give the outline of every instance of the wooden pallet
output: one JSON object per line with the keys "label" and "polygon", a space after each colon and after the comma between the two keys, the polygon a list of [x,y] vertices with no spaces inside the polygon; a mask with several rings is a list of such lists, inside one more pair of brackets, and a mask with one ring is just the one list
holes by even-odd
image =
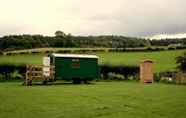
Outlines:
{"label": "wooden pallet", "polygon": [[55,72],[55,67],[53,66],[48,66],[49,69],[50,67],[50,74],[49,76],[45,76],[43,73],[43,68],[47,66],[39,66],[27,65],[26,68],[26,75],[24,83],[24,85],[28,85],[26,86],[32,85],[32,82],[35,81],[42,81],[43,83],[47,83],[49,81],[54,81],[54,80],[55,76],[54,78]]}

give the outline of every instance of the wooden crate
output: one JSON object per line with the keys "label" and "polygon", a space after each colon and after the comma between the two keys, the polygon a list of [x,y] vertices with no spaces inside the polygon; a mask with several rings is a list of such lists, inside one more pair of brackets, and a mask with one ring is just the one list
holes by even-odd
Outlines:
{"label": "wooden crate", "polygon": [[26,72],[25,76],[26,75],[24,83],[26,85],[32,85],[32,81],[41,81],[45,83],[50,80],[50,81],[54,80],[55,76],[54,78],[55,72],[55,67],[53,66],[49,66],[50,70],[50,76],[46,77],[48,76],[44,76],[43,72],[43,68],[47,66],[39,66],[27,65],[26,68]]}

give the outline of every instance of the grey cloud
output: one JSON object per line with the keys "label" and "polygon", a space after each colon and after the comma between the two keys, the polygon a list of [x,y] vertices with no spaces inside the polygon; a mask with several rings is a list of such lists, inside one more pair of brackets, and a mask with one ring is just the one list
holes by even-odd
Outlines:
{"label": "grey cloud", "polygon": [[[0,27],[1,32],[3,28],[7,29],[0,33],[1,34],[14,31],[20,32],[27,31],[32,32],[37,31],[37,27],[44,32],[51,34],[52,30],[56,30],[56,29],[71,33],[75,35],[93,35],[112,34],[116,35],[139,36],[145,36],[158,34],[165,33],[169,34],[182,33],[186,33],[186,9],[185,4],[186,6],[186,1],[182,0],[55,0],[51,2],[48,0],[46,9],[43,5],[43,12],[46,11],[45,16],[47,19],[43,19],[41,20],[43,13],[36,14],[41,17],[35,17],[39,19],[37,24],[37,19],[34,20],[34,26],[30,25],[29,31],[26,25],[19,29],[15,28],[17,21],[14,25],[7,27]],[[25,16],[23,14],[18,16],[20,21],[20,19]],[[47,22],[41,25],[42,20]],[[52,16],[53,19],[46,20]],[[31,25],[32,20],[28,21]],[[51,9],[48,11],[48,7]],[[35,16],[33,12],[32,16]],[[49,11],[53,10],[52,12]]]}

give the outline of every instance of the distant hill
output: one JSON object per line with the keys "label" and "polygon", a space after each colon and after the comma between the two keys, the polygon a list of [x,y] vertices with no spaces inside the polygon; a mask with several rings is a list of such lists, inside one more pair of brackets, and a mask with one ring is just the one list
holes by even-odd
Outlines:
{"label": "distant hill", "polygon": [[0,51],[7,51],[23,49],[42,48],[55,47],[59,47],[72,48],[70,47],[77,48],[83,48],[87,47],[92,48],[96,47],[96,48],[100,47],[109,48],[133,48],[140,47],[159,46],[167,46],[171,44],[178,44],[185,45],[186,43],[186,38],[178,39],[177,40],[173,39],[169,39],[153,40],[142,38],[129,37],[121,36],[108,35],[98,36],[74,36],[70,34],[67,35],[63,33],[63,35],[50,36],[36,35],[14,35],[4,36],[0,38]]}

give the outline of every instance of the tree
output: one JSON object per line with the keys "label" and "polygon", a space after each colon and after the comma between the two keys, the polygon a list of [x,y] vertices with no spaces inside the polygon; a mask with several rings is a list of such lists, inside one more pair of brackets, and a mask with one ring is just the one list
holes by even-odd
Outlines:
{"label": "tree", "polygon": [[179,65],[177,67],[180,71],[185,72],[186,72],[186,52],[184,52],[184,54],[180,56],[176,57],[176,63]]}
{"label": "tree", "polygon": [[56,37],[65,37],[67,35],[62,31],[56,31],[55,34]]}

